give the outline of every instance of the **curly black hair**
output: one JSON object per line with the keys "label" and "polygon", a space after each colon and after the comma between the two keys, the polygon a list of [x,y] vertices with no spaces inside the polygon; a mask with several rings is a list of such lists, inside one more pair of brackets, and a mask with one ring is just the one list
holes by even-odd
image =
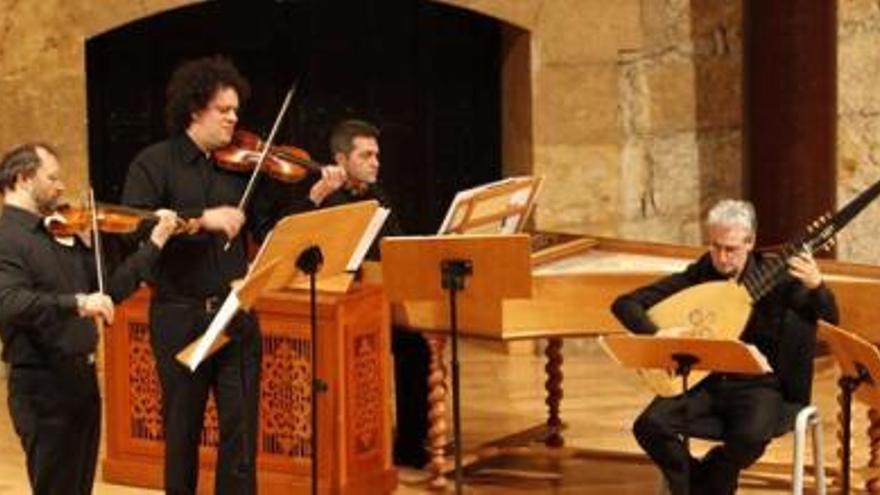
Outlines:
{"label": "curly black hair", "polygon": [[188,128],[192,120],[192,113],[204,109],[219,89],[230,87],[235,90],[242,106],[250,96],[250,85],[228,58],[217,55],[191,60],[183,63],[173,73],[166,89],[166,105],[165,110],[166,126],[169,133],[174,134],[181,132]]}

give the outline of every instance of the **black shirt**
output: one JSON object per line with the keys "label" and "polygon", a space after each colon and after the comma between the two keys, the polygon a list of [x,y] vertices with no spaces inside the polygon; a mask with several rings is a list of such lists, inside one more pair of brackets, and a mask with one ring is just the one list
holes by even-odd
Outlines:
{"label": "black shirt", "polygon": [[[749,319],[739,339],[744,342],[754,344],[768,360],[792,398],[802,403],[809,392],[809,384],[812,377],[812,362],[815,339],[815,323],[818,318],[834,323],[838,321],[838,310],[833,293],[823,284],[810,291],[796,279],[786,274],[781,282],[770,292],[755,303]],[[612,311],[626,328],[636,333],[649,334],[656,332],[658,328],[647,315],[647,310],[664,299],[684,289],[705,282],[723,280],[727,278],[716,270],[708,253],[687,267],[685,271],[667,276],[653,283],[617,298],[612,306]],[[745,271],[749,272],[767,263],[769,258],[759,253],[749,255]]]}
{"label": "black shirt", "polygon": [[[60,244],[43,227],[42,218],[33,213],[7,204],[0,215],[0,336],[3,342],[3,359],[12,364],[43,364],[55,355],[82,355],[95,351],[98,337],[93,318],[79,318],[74,294],[95,292],[96,284],[93,253],[77,239],[72,247]],[[108,295],[117,303],[134,291],[151,263],[158,257],[159,250],[153,243],[146,243],[139,251],[113,272],[106,287]]]}
{"label": "black shirt", "polygon": [[[147,209],[167,208],[176,211],[182,218],[198,218],[205,209],[220,206],[237,206],[246,187],[249,175],[223,170],[187,136],[183,133],[148,147],[138,154],[129,169],[121,201],[132,206]],[[212,296],[224,296],[229,290],[229,282],[246,274],[247,264],[244,230],[232,240],[229,250],[223,250],[227,240],[222,234],[202,232],[192,235],[178,235],[171,238],[165,247],[156,266],[153,279],[156,289],[154,297],[160,300],[197,300]],[[271,195],[276,193],[267,179],[261,177],[248,203],[246,229],[250,230],[258,239],[262,239],[271,227],[268,219],[272,216],[265,206]]]}

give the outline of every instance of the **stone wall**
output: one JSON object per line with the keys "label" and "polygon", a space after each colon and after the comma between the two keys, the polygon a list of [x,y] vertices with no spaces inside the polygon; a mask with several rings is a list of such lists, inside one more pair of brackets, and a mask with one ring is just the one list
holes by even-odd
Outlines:
{"label": "stone wall", "polygon": [[[880,69],[880,5],[874,0],[840,0],[838,4],[838,98],[837,189],[838,204],[842,205],[863,189],[880,179]],[[880,251],[872,241],[880,237],[880,201],[871,206],[842,233],[838,250],[839,259],[876,264],[880,263]]]}
{"label": "stone wall", "polygon": [[708,208],[720,197],[738,197],[742,195],[741,150],[741,3],[737,1],[706,2],[681,0],[663,1],[645,0],[643,4],[644,49],[621,54],[619,83],[623,150],[621,160],[622,218],[619,234],[628,238],[695,244],[701,243],[701,219]]}
{"label": "stone wall", "polygon": [[701,242],[700,217],[720,197],[739,197],[742,193],[741,126],[741,1],[655,0],[608,2],[585,0],[532,2],[444,0],[448,3],[478,9],[516,23],[530,32],[532,49],[531,67],[533,88],[534,173],[546,175],[547,181],[537,212],[537,227],[656,241],[696,244]]}
{"label": "stone wall", "polygon": [[[642,2],[635,0],[606,1],[602,0],[440,0],[445,3],[485,13],[528,31],[530,48],[528,61],[532,148],[530,170],[545,177],[544,187],[536,213],[536,226],[541,229],[617,235],[621,217],[621,181],[620,160],[622,143],[619,119],[619,57],[621,52],[639,49],[642,44]],[[520,105],[524,102],[504,97],[504,105]],[[507,162],[506,170],[521,172],[524,168]],[[516,85],[518,81],[505,78],[505,83]]]}
{"label": "stone wall", "polygon": [[0,0],[0,115],[0,151],[26,141],[45,141],[57,146],[61,152],[64,178],[73,198],[88,185],[86,113],[85,40],[89,37],[131,21],[191,2],[182,0],[152,0],[146,1],[114,0],[43,0],[36,2],[25,0]]}

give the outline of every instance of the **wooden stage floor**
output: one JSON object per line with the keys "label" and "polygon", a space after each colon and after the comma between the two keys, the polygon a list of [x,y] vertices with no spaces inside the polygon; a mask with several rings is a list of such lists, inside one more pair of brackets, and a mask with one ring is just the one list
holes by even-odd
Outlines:
{"label": "wooden stage floor", "polygon": [[[543,356],[528,344],[520,345],[512,352],[505,352],[499,344],[469,340],[462,345],[462,386],[463,430],[465,449],[470,449],[487,442],[535,426],[545,418]],[[564,396],[561,413],[568,426],[565,436],[567,446],[636,455],[641,453],[630,433],[630,423],[651,397],[632,373],[617,368],[600,350],[593,339],[568,339],[563,348]],[[634,460],[575,456],[564,460],[511,458],[492,461],[488,470],[466,478],[466,492],[477,494],[530,493],[643,495],[656,493],[658,474],[643,456]],[[5,404],[0,409],[0,494],[23,494],[29,492],[22,452],[9,420]],[[838,467],[834,458],[837,445],[834,432],[836,371],[827,361],[820,360],[814,387],[814,402],[819,405],[825,428],[826,466]],[[865,409],[857,405],[854,417],[854,466],[864,465],[867,458]],[[433,493],[424,485],[425,474],[418,470],[401,469],[398,493],[403,495]],[[792,436],[788,435],[773,442],[762,460],[768,462],[788,462],[791,458]],[[140,494],[160,492],[101,483],[99,472],[94,494]],[[760,486],[750,481],[738,492],[744,494],[781,494],[787,491],[784,486]],[[541,479],[540,473],[558,473],[560,480]],[[527,478],[506,476],[511,471],[532,474]],[[707,444],[698,444],[694,449],[705,449]],[[5,395],[5,377],[0,387]]]}

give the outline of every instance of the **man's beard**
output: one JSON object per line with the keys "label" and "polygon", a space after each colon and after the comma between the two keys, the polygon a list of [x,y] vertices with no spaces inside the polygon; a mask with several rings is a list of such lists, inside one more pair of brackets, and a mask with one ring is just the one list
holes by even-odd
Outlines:
{"label": "man's beard", "polygon": [[42,214],[47,215],[52,213],[56,210],[60,203],[60,196],[52,198],[40,197],[35,198],[35,201],[37,208]]}

